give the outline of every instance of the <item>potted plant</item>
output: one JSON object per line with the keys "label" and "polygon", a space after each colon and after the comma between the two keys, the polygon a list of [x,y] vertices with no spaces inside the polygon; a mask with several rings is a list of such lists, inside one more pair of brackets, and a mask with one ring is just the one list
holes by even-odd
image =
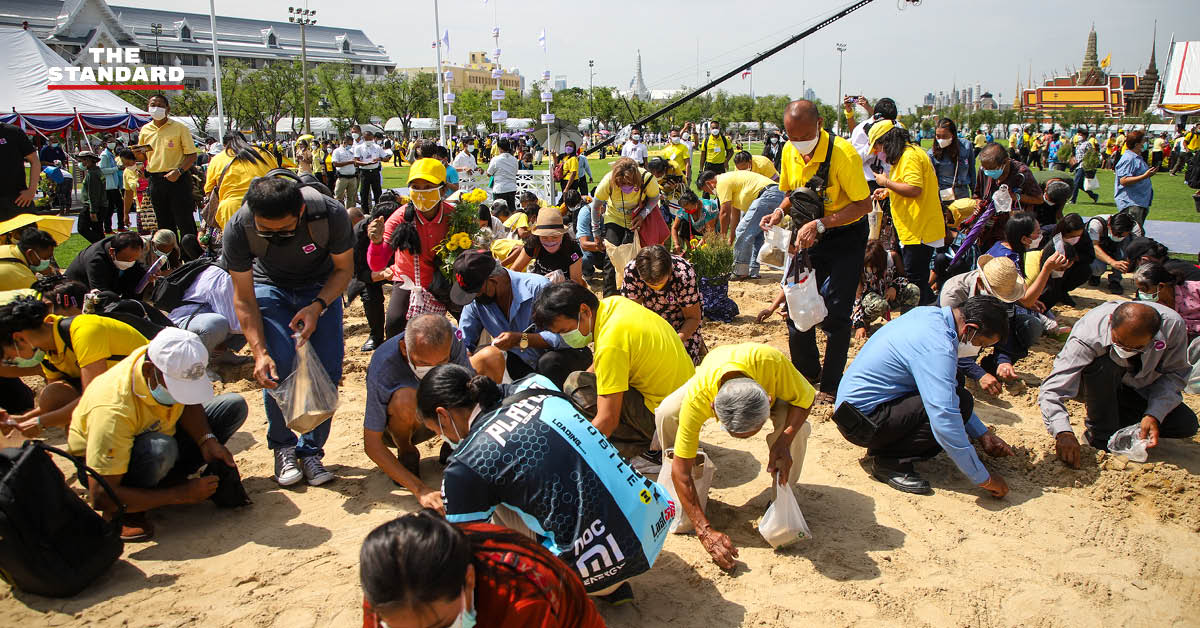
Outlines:
{"label": "potted plant", "polygon": [[734,253],[732,245],[718,234],[703,240],[692,239],[686,258],[693,266],[699,279],[702,302],[702,312],[704,317],[710,320],[730,322],[739,314],[738,305],[728,297],[729,280],[734,267]]}

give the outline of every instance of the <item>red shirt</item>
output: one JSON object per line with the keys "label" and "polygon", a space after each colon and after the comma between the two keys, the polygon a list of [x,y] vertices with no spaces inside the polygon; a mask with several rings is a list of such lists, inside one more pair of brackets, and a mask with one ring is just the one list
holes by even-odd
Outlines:
{"label": "red shirt", "polygon": [[[392,265],[395,280],[399,282],[401,274],[415,280],[412,254],[405,250],[394,250],[390,243],[395,229],[403,222],[407,204],[395,210],[385,223],[383,242],[379,244],[373,242],[369,245],[367,253],[368,264],[372,271],[379,272],[388,266],[388,259],[394,256]],[[427,221],[420,211],[415,211],[416,228],[421,242],[421,287],[428,288],[435,274],[435,257],[434,248],[443,241],[448,231],[451,215],[454,209],[450,204],[443,202],[440,211]]]}
{"label": "red shirt", "polygon": [[[577,577],[563,579],[547,564],[560,560],[532,540],[519,545],[487,539],[477,546],[474,559],[476,578],[474,601],[479,626],[494,628],[602,628],[606,625]],[[457,524],[469,537],[480,534],[511,531],[506,528],[485,523]],[[363,605],[363,628],[381,628],[379,620],[365,599]],[[576,573],[564,565],[566,572]]]}

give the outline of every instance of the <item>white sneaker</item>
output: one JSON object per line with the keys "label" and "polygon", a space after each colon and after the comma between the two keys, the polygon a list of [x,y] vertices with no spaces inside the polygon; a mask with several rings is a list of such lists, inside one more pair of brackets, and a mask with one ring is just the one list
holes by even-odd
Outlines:
{"label": "white sneaker", "polygon": [[278,484],[282,486],[290,486],[299,482],[304,476],[298,465],[294,446],[289,448],[280,448],[275,450],[275,478]]}
{"label": "white sneaker", "polygon": [[334,475],[324,467],[320,459],[316,456],[300,457],[300,464],[305,478],[310,486],[319,486],[335,479]]}

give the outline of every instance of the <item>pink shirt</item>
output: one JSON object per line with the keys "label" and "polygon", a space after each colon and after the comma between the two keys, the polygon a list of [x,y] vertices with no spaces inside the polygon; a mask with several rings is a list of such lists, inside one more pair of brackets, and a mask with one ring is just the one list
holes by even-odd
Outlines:
{"label": "pink shirt", "polygon": [[1187,332],[1189,337],[1200,335],[1200,281],[1187,281],[1175,286],[1175,309],[1184,320]]}
{"label": "pink shirt", "polygon": [[[379,244],[372,242],[367,249],[367,262],[372,271],[379,272],[388,266],[389,260],[394,258],[392,265],[395,280],[400,281],[401,274],[415,281],[412,254],[407,251],[393,249],[390,243],[395,230],[404,220],[406,205],[395,210],[385,223],[383,242]],[[453,206],[443,202],[440,211],[432,219],[426,220],[420,211],[416,211],[417,230],[421,243],[421,286],[427,289],[435,274],[435,257],[434,248],[444,240],[448,230]]]}

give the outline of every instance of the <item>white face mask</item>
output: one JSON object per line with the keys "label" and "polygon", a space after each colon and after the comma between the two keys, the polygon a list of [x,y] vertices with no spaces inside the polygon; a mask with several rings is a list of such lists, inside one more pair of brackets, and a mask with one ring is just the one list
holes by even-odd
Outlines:
{"label": "white face mask", "polygon": [[122,270],[126,270],[132,267],[136,263],[133,261],[125,261],[114,259],[113,263],[117,269]]}
{"label": "white face mask", "polygon": [[[453,452],[462,443],[462,437],[452,418],[448,422],[450,423],[455,433],[457,441],[452,442],[449,440],[447,432],[443,431],[443,439]],[[468,419],[468,431],[470,426],[483,409],[477,404]],[[439,414],[439,428],[441,424],[441,419]]]}
{"label": "white face mask", "polygon": [[1112,347],[1112,349],[1115,354],[1123,359],[1128,359],[1140,354],[1143,351],[1132,351],[1118,346],[1114,344]]}
{"label": "white face mask", "polygon": [[721,129],[717,128],[710,128],[710,135],[715,136],[719,135]]}
{"label": "white face mask", "polygon": [[160,120],[164,119],[167,115],[167,109],[162,107],[149,107],[149,112],[154,120]]}
{"label": "white face mask", "polygon": [[435,365],[423,366],[415,366],[406,353],[406,360],[414,375],[419,381],[433,369]]}
{"label": "white face mask", "polygon": [[953,141],[953,138],[948,138],[944,139],[938,139],[936,140],[939,147],[944,148],[948,147]]}
{"label": "white face mask", "polygon": [[680,137],[676,136],[671,136],[669,141],[673,144],[679,144],[681,141]]}
{"label": "white face mask", "polygon": [[1030,249],[1037,248],[1041,243],[1043,239],[1043,234],[1039,231],[1037,235],[1031,242],[1029,246]]}
{"label": "white face mask", "polygon": [[635,142],[637,142],[641,140],[641,136],[636,134],[635,134],[631,136],[631,139]]}
{"label": "white face mask", "polygon": [[361,134],[355,133],[351,133],[351,137],[355,140],[357,141],[359,139],[360,135]]}
{"label": "white face mask", "polygon": [[689,134],[691,133],[685,133],[681,135],[682,140],[690,140],[691,135]]}
{"label": "white face mask", "polygon": [[116,142],[108,142],[106,147],[110,150],[114,150],[116,146]]}
{"label": "white face mask", "polygon": [[982,348],[971,343],[977,333],[971,330],[964,333],[964,336],[969,333],[972,337],[969,339],[960,339],[958,346],[958,357],[973,357],[978,355]]}
{"label": "white face mask", "polygon": [[809,140],[797,141],[793,140],[789,140],[789,142],[801,155],[806,155],[812,152],[816,147],[819,141],[820,135],[819,133],[813,138]]}
{"label": "white face mask", "polygon": [[1081,237],[1082,236],[1075,236],[1077,237],[1069,238],[1064,238],[1064,242],[1069,243],[1067,244],[1075,245],[1080,241]]}

